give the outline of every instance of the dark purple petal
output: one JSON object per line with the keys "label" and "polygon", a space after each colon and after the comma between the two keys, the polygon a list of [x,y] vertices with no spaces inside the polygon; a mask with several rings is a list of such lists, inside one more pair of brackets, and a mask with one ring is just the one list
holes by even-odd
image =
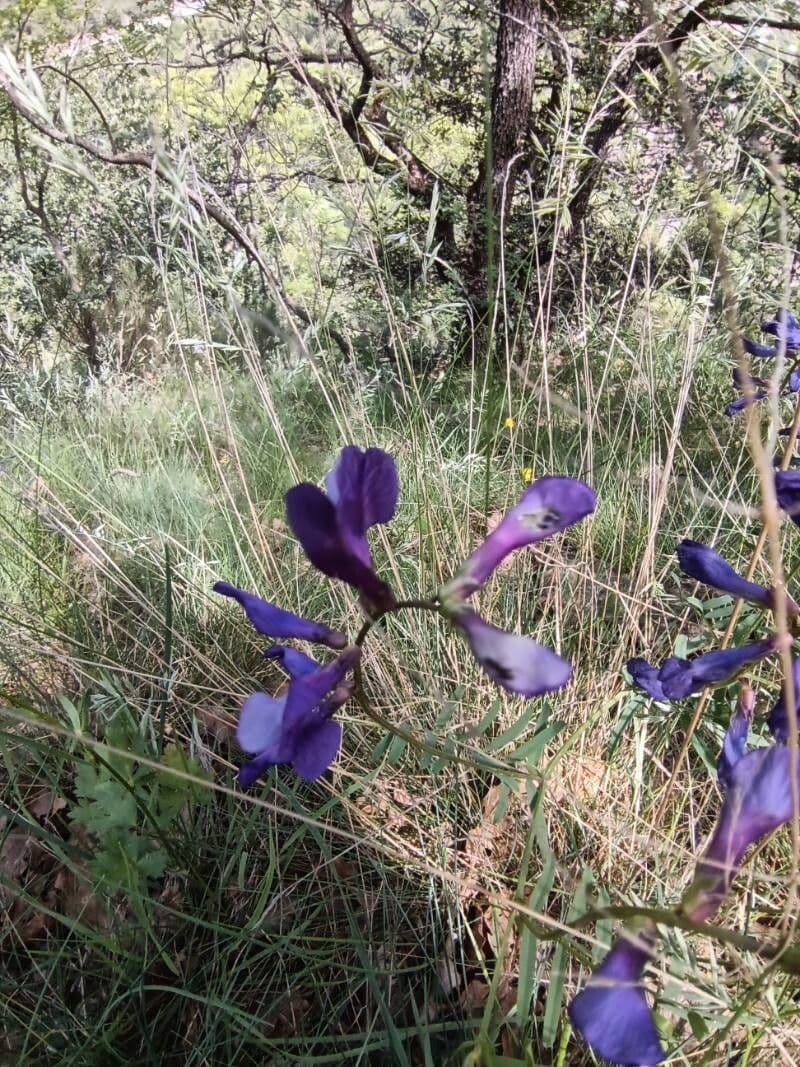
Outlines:
{"label": "dark purple petal", "polygon": [[342,732],[340,723],[327,719],[302,732],[298,737],[292,763],[293,768],[301,778],[311,781],[323,775],[335,757],[341,744]]}
{"label": "dark purple petal", "polygon": [[530,638],[510,633],[488,623],[470,608],[463,608],[452,616],[452,620],[464,633],[476,659],[493,681],[508,691],[530,697],[562,688],[568,681],[572,673],[572,665],[553,651]]}
{"label": "dark purple petal", "polygon": [[789,470],[775,472],[775,480],[776,496],[779,505],[797,525],[800,525],[800,471]]}
{"label": "dark purple petal", "polygon": [[346,675],[354,666],[361,654],[360,647],[352,647],[343,651],[336,659],[315,671],[292,681],[288,691],[284,716],[285,730],[294,738],[315,722],[323,721],[329,715],[329,709],[320,707],[327,694],[338,687]]}
{"label": "dark purple petal", "polygon": [[800,328],[796,319],[788,309],[779,308],[774,319],[761,323],[761,330],[780,339],[785,337],[785,345],[787,349],[792,350],[800,348]]}
{"label": "dark purple petal", "polygon": [[242,788],[247,788],[254,784],[270,767],[275,765],[276,761],[273,760],[267,755],[262,754],[240,767],[235,779]]}
{"label": "dark purple petal", "polygon": [[788,821],[792,816],[791,759],[789,749],[781,744],[753,750],[740,757],[731,769],[724,784],[726,792],[720,817],[708,846],[696,869],[694,882],[684,898],[686,915],[695,921],[704,921],[715,913],[731,885],[748,848],[753,844]]}
{"label": "dark purple petal", "polygon": [[[789,725],[785,697],[785,692],[782,687],[779,698],[767,717],[767,726],[777,742],[787,742]],[[800,658],[794,657],[792,665],[793,689],[796,714],[800,714]]]}
{"label": "dark purple petal", "polygon": [[740,647],[704,653],[690,660],[671,656],[658,668],[639,658],[628,661],[627,668],[635,684],[654,699],[662,701],[680,700],[701,690],[708,685],[719,684],[730,680],[746,665],[772,653],[778,647],[775,637],[771,637]]}
{"label": "dark purple petal", "polygon": [[258,633],[269,637],[295,638],[328,645],[333,648],[343,648],[346,644],[345,634],[331,630],[323,624],[305,619],[269,603],[257,596],[235,587],[224,581],[217,581],[212,588],[216,593],[236,600],[243,608],[248,620]]}
{"label": "dark purple petal", "polygon": [[635,685],[646,692],[653,699],[659,701],[668,701],[664,692],[659,679],[659,669],[653,666],[642,658],[633,658],[628,661],[626,667]]}
{"label": "dark purple petal", "polygon": [[650,956],[650,939],[641,932],[634,942],[631,938],[635,935],[621,935],[589,980],[584,990],[574,998],[569,1007],[569,1016],[573,1026],[597,1055],[610,1063],[627,1067],[645,1067],[663,1062],[665,1054],[642,985],[642,974]]}
{"label": "dark purple petal", "polygon": [[334,466],[326,477],[325,483],[328,496],[336,508],[341,529],[347,535],[361,538],[372,525],[389,522],[395,513],[399,492],[399,482],[394,460],[389,454],[378,448],[361,449],[353,444],[342,449]]}
{"label": "dark purple petal", "polygon": [[273,644],[262,653],[266,659],[276,659],[291,678],[295,679],[311,673],[321,667],[318,662],[304,653],[289,646],[278,644]]}
{"label": "dark purple petal", "polygon": [[743,667],[772,653],[776,648],[775,638],[771,637],[743,646],[704,653],[689,661],[673,658],[665,662],[659,673],[659,679],[668,700],[682,699],[708,685],[719,684],[731,680]]}
{"label": "dark purple petal", "polygon": [[746,337],[742,337],[742,343],[745,351],[752,356],[758,358],[771,358],[777,355],[777,346],[763,344],[752,340]]}
{"label": "dark purple petal", "polygon": [[736,400],[729,403],[724,409],[724,415],[730,417],[744,410],[755,402],[762,400],[768,395],[765,390],[760,389],[756,392],[748,396],[741,397]]}
{"label": "dark purple petal", "polygon": [[800,369],[795,369],[790,373],[787,386],[788,392],[794,393],[800,391]]}
{"label": "dark purple petal", "polygon": [[261,693],[252,694],[243,705],[237,728],[237,739],[241,747],[257,754],[255,759],[240,769],[238,780],[243,787],[250,785],[272,764],[291,763],[302,777],[311,779],[324,772],[338,750],[342,734],[338,725],[330,723],[330,717],[337,706],[345,701],[351,690],[344,677],[353,668],[361,653],[361,648],[352,647],[345,650],[332,662],[293,678],[286,693],[277,699]]}
{"label": "dark purple petal", "polygon": [[721,785],[725,791],[732,785],[736,766],[745,755],[752,706],[742,707],[741,700],[732,718],[723,740],[723,744],[717,764],[717,774]]}
{"label": "dark purple petal", "polygon": [[461,566],[455,576],[439,591],[442,600],[463,600],[477,590],[508,554],[517,549],[552,536],[579,521],[594,510],[596,503],[595,493],[588,485],[576,479],[558,476],[544,476],[533,483],[495,529]]}
{"label": "dark purple petal", "polygon": [[309,559],[318,570],[330,577],[342,580],[361,591],[372,605],[382,609],[389,607],[395,602],[387,585],[378,578],[372,568],[366,541],[356,551],[351,538],[346,538],[341,529],[337,509],[323,491],[310,483],[301,483],[287,492],[285,499],[288,522]]}
{"label": "dark purple petal", "polygon": [[752,601],[768,607],[772,606],[772,592],[765,587],[741,577],[717,552],[707,546],[692,540],[685,539],[677,545],[677,555],[680,568],[687,575],[697,581],[711,586],[734,597]]}

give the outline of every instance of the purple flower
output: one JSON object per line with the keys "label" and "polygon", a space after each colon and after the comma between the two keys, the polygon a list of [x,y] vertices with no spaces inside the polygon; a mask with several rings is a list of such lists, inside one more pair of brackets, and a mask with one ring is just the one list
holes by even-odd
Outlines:
{"label": "purple flower", "polygon": [[324,624],[304,619],[290,612],[271,604],[257,596],[235,587],[224,581],[217,581],[212,588],[216,593],[236,600],[242,606],[249,622],[261,635],[284,638],[289,637],[327,645],[332,648],[341,649],[346,645],[346,638],[343,633],[331,630]]}
{"label": "purple flower", "polygon": [[[767,724],[770,731],[776,741],[783,743],[788,740],[789,725],[785,697],[785,691],[782,686],[779,698],[767,717]],[[800,713],[800,658],[794,657],[792,665],[793,691],[796,715]]]}
{"label": "purple flower", "polygon": [[728,682],[746,665],[768,655],[778,648],[777,639],[773,636],[744,646],[704,653],[690,660],[677,657],[668,657],[659,669],[639,658],[628,660],[627,669],[635,684],[655,700],[663,701],[680,700],[708,686]]}
{"label": "purple flower", "polygon": [[567,683],[572,673],[572,665],[553,651],[530,638],[510,633],[487,623],[473,610],[465,606],[451,616],[452,622],[462,630],[476,659],[493,681],[508,691],[530,697],[561,688]]}
{"label": "purple flower", "polygon": [[775,472],[775,485],[777,501],[779,505],[790,517],[795,524],[800,525],[800,471],[792,470],[780,470]]}
{"label": "purple flower", "polygon": [[306,481],[288,491],[285,498],[288,521],[310,561],[324,574],[344,581],[359,590],[363,604],[368,612],[376,614],[391,608],[395,602],[391,589],[375,574],[366,535],[367,530],[375,524],[388,522],[394,514],[399,491],[396,467],[391,456],[378,448],[362,449],[352,445],[344,447],[325,480],[326,492]]}
{"label": "purple flower", "polygon": [[642,982],[644,968],[651,957],[652,937],[646,932],[632,933],[624,932],[615,943],[591,977],[583,991],[576,996],[569,1007],[569,1016],[573,1026],[597,1055],[611,1063],[628,1067],[641,1067],[661,1063],[665,1056],[645,994]]}
{"label": "purple flower", "polygon": [[680,568],[687,576],[739,599],[749,600],[767,607],[773,607],[773,591],[764,586],[748,580],[738,574],[719,553],[701,543],[684,538],[678,545],[676,550]]}
{"label": "purple flower", "polygon": [[730,417],[744,410],[752,404],[765,398],[768,394],[766,390],[760,389],[748,396],[743,396],[733,401],[726,405],[723,411],[726,416]]}
{"label": "purple flower", "polygon": [[[349,690],[345,677],[360,657],[360,648],[352,647],[345,650],[331,663],[308,670],[308,664],[291,663],[302,672],[294,674],[286,692],[277,697],[271,697],[264,693],[254,693],[244,702],[235,734],[242,749],[255,755],[255,759],[239,768],[238,781],[244,787],[253,784],[269,766],[288,762],[300,777],[311,781],[325,772],[338,751],[341,741],[341,726],[331,719],[333,712],[348,698]],[[276,654],[280,658],[288,665],[287,659]]]}
{"label": "purple flower", "polygon": [[774,358],[777,354],[777,347],[773,345],[763,344],[752,340],[746,337],[742,337],[742,343],[745,351],[750,355],[756,358]]}
{"label": "purple flower", "polygon": [[443,602],[462,601],[478,590],[497,567],[512,551],[550,537],[579,521],[594,510],[596,503],[595,492],[580,480],[559,476],[544,476],[533,483],[523,494],[519,502],[504,517],[498,526],[468,558],[461,566],[452,579],[441,588],[438,595]]}
{"label": "purple flower", "polygon": [[318,662],[304,653],[289,646],[274,643],[263,652],[264,658],[277,660],[289,676],[293,679],[300,678],[317,670],[319,666]]}
{"label": "purple flower", "polygon": [[748,712],[740,707],[732,718],[718,764],[718,778],[725,795],[722,809],[714,832],[703,856],[697,866],[694,880],[684,897],[683,910],[695,922],[704,921],[714,914],[734,880],[746,852],[750,846],[788,821],[793,813],[790,751],[785,745],[776,744],[746,752],[746,742],[749,720]]}
{"label": "purple flower", "polygon": [[561,688],[570,678],[573,669],[568,662],[551,650],[529,638],[509,633],[488,623],[466,605],[466,600],[479,589],[504,559],[514,550],[544,539],[567,528],[594,510],[596,499],[594,491],[582,482],[568,477],[545,476],[533,483],[495,529],[461,566],[453,578],[439,589],[440,611],[463,632],[477,661],[495,682],[509,691],[530,697]]}
{"label": "purple flower", "polygon": [[785,340],[785,346],[787,350],[793,350],[800,349],[800,326],[791,312],[787,309],[779,308],[774,319],[763,322],[760,327],[762,331],[776,337],[780,340]]}

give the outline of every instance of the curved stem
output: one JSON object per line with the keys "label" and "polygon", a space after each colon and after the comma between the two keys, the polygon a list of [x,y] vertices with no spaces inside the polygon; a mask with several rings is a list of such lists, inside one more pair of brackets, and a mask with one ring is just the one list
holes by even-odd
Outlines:
{"label": "curved stem", "polygon": [[793,974],[800,974],[800,946],[794,945],[764,943],[756,938],[703,922],[696,922],[680,912],[668,909],[633,906],[613,906],[592,909],[572,920],[572,925],[578,929],[602,919],[628,919],[636,917],[646,917],[659,924],[676,927],[711,938],[725,944],[729,944],[767,959],[775,960],[781,969]]}
{"label": "curved stem", "polygon": [[360,648],[373,626],[386,616],[402,610],[415,609],[439,612],[439,604],[435,597],[429,598],[414,598],[396,602],[392,607],[388,608],[365,621],[358,633],[353,643]]}

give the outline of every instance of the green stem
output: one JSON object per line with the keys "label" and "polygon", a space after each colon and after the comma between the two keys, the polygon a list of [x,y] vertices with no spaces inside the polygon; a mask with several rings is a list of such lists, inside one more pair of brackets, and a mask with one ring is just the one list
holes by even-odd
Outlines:
{"label": "green stem", "polygon": [[578,929],[602,919],[628,919],[638,917],[648,918],[657,923],[682,929],[711,938],[719,942],[729,944],[767,959],[775,961],[780,969],[792,974],[800,974],[800,945],[767,944],[753,937],[703,922],[696,922],[681,913],[667,909],[635,906],[616,906],[593,909],[573,920],[574,927]]}
{"label": "green stem", "polygon": [[393,606],[380,612],[373,617],[365,621],[355,639],[354,644],[361,648],[370,631],[376,624],[386,616],[402,610],[415,609],[439,612],[439,601],[434,597],[429,598],[414,598],[396,602]]}

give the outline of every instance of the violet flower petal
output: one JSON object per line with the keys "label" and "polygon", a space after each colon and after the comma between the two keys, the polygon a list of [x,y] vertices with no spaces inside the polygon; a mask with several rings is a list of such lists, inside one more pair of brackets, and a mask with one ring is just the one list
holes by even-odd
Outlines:
{"label": "violet flower petal", "polygon": [[[237,729],[237,740],[243,749],[257,753],[256,758],[239,769],[238,780],[242,786],[250,785],[270,766],[277,763],[291,763],[302,777],[311,778],[323,773],[335,755],[341,739],[341,730],[329,728],[331,714],[349,693],[349,687],[342,685],[346,674],[353,668],[361,653],[361,648],[351,647],[342,652],[334,661],[293,679],[285,695],[279,698],[272,698],[262,693],[252,694],[243,705]],[[325,699],[333,691],[333,698]],[[318,774],[311,774],[318,767]]]}
{"label": "violet flower petal", "polygon": [[273,644],[264,651],[263,656],[267,659],[277,659],[290,678],[295,679],[311,673],[318,669],[320,665],[316,660],[302,652],[289,646],[278,644]]}
{"label": "violet flower petal", "polygon": [[567,683],[572,673],[572,665],[553,651],[530,638],[507,632],[488,623],[471,609],[464,607],[451,619],[464,633],[475,658],[494,682],[509,691],[528,697],[559,689]]}
{"label": "violet flower petal", "polygon": [[750,721],[750,713],[739,705],[731,718],[729,727],[725,734],[722,747],[717,763],[717,775],[723,790],[727,791],[733,783],[735,769],[737,765],[744,757],[746,753],[746,745]]}
{"label": "violet flower petal", "polygon": [[800,471],[792,470],[779,471],[775,472],[775,483],[776,495],[779,506],[786,512],[795,524],[800,525]]}
{"label": "violet flower petal", "polygon": [[777,347],[773,345],[768,345],[757,342],[745,336],[741,338],[744,350],[750,355],[757,358],[771,358],[777,355]]}
{"label": "violet flower petal", "polygon": [[772,607],[772,592],[764,586],[748,580],[738,574],[719,553],[701,543],[684,538],[678,545],[676,550],[680,568],[687,575],[697,581],[713,587],[734,597],[752,601],[767,607]]}
{"label": "violet flower petal", "polygon": [[596,505],[596,495],[588,485],[576,479],[558,476],[544,476],[533,483],[523,494],[520,500],[505,516],[498,526],[468,558],[461,566],[455,575],[440,591],[440,599],[447,601],[462,600],[474,593],[486,580],[507,555],[519,548],[540,541],[566,529],[592,512]]}
{"label": "violet flower petal", "polygon": [[774,319],[763,322],[760,327],[763,332],[770,334],[779,339],[785,338],[785,347],[789,350],[800,349],[800,327],[796,319],[788,309],[779,308]]}
{"label": "violet flower petal", "polygon": [[320,777],[328,768],[335,757],[341,744],[342,734],[341,724],[330,719],[328,719],[299,734],[295,755],[292,760],[292,767],[301,778],[310,781]]}
{"label": "violet flower petal", "polygon": [[269,603],[261,598],[236,587],[224,581],[217,581],[213,587],[214,592],[236,600],[242,606],[249,622],[262,635],[274,637],[295,638],[328,645],[333,648],[342,648],[347,644],[345,635],[337,631],[333,631],[323,624],[305,619]]}
{"label": "violet flower petal", "polygon": [[399,493],[399,483],[395,462],[389,454],[378,448],[362,449],[351,444],[341,450],[336,462],[325,478],[326,493],[336,509],[340,529],[347,544],[368,566],[372,563],[364,536],[371,526],[390,521],[395,512]]}
{"label": "violet flower petal", "polygon": [[633,658],[628,661],[626,665],[627,670],[636,686],[648,694],[652,699],[663,702],[668,700],[659,679],[659,669],[650,664],[644,658]]}
{"label": "violet flower petal", "polygon": [[730,417],[744,410],[756,402],[762,400],[768,395],[765,390],[759,389],[753,395],[740,397],[736,400],[729,403],[723,410],[725,415]]}
{"label": "violet flower petal", "polygon": [[661,1063],[665,1055],[641,981],[644,968],[650,956],[649,947],[650,939],[640,933],[634,943],[630,935],[621,935],[590,978],[584,990],[575,997],[569,1007],[569,1016],[573,1026],[597,1055],[608,1062],[625,1067],[645,1067]]}
{"label": "violet flower petal", "polygon": [[760,641],[735,648],[716,650],[688,659],[671,656],[658,668],[639,658],[628,661],[627,668],[635,684],[655,700],[669,701],[682,699],[699,691],[708,685],[719,684],[730,680],[746,665],[768,655],[776,650],[778,644],[773,636]]}
{"label": "violet flower petal", "polygon": [[282,762],[285,752],[285,723],[286,693],[276,699],[262,692],[257,692],[249,696],[242,706],[237,725],[236,736],[239,746],[245,751],[267,755],[272,762]]}
{"label": "violet flower petal", "polygon": [[735,878],[747,849],[753,844],[788,821],[792,816],[791,758],[787,746],[777,744],[748,752],[726,769],[722,783],[725,789],[725,797],[718,822],[703,856],[697,865],[694,882],[685,895],[685,913],[695,922],[705,921],[715,913]]}
{"label": "violet flower petal", "polygon": [[373,606],[382,609],[389,608],[395,601],[388,587],[373,571],[366,541],[356,546],[352,537],[342,532],[337,508],[323,491],[310,483],[301,483],[288,491],[285,497],[287,517],[290,525],[309,559],[316,568],[329,577],[340,579],[361,591]]}
{"label": "violet flower petal", "polygon": [[[788,729],[789,725],[784,690],[782,687],[779,698],[767,717],[767,725],[772,735],[778,742],[785,743],[788,738]],[[792,664],[793,687],[796,713],[800,715],[800,657],[794,657]]]}
{"label": "violet flower petal", "polygon": [[666,697],[671,700],[681,699],[709,685],[718,684],[731,680],[743,667],[774,652],[776,647],[775,639],[770,637],[747,645],[704,653],[691,660],[681,660],[674,658],[665,662],[658,674]]}

